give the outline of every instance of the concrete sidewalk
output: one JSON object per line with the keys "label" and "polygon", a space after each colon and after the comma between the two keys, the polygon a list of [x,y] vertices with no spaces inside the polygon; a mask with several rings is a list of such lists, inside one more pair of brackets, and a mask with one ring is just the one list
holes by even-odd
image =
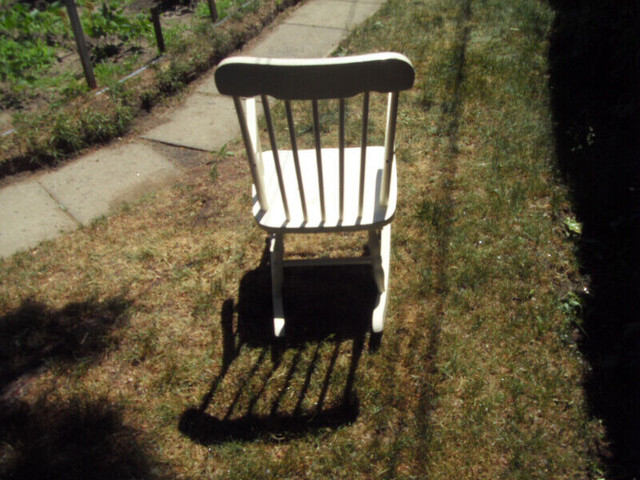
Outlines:
{"label": "concrete sidewalk", "polygon": [[[85,155],[56,170],[37,174],[26,180],[0,189],[0,257],[5,257],[19,251],[34,247],[42,240],[54,238],[104,215],[124,201],[130,201],[143,193],[170,183],[176,178],[182,167],[166,154],[166,149],[154,148],[156,142],[182,148],[209,151],[217,150],[240,135],[232,100],[221,96],[216,92],[212,71],[205,80],[187,96],[183,104],[162,118],[163,123],[137,138],[111,145],[91,154]],[[268,28],[241,54],[271,57],[323,57],[329,55],[346,36],[353,27],[375,13],[385,0],[307,0],[274,28]]]}

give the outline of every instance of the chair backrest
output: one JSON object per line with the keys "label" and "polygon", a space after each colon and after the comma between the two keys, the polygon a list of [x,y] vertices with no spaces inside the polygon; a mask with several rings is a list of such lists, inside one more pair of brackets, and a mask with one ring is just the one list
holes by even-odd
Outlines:
{"label": "chair backrest", "polygon": [[298,163],[298,151],[291,105],[293,100],[307,100],[312,102],[313,124],[321,207],[323,221],[325,217],[323,174],[321,164],[322,155],[318,106],[318,100],[337,99],[339,103],[340,212],[343,212],[345,128],[345,99],[363,93],[359,212],[362,213],[369,110],[369,92],[388,93],[387,116],[385,139],[385,158],[380,195],[380,203],[385,206],[388,201],[391,167],[394,153],[395,131],[399,92],[413,87],[415,73],[410,61],[403,55],[396,53],[375,53],[355,56],[315,59],[280,59],[249,57],[232,57],[221,62],[215,73],[216,85],[220,93],[233,97],[260,205],[264,211],[268,208],[263,181],[260,174],[261,169],[257,135],[249,124],[239,98],[261,96],[264,112],[285,212],[289,221],[289,213],[272,120],[267,95],[284,101],[288,127],[305,222],[307,218],[305,195]]}

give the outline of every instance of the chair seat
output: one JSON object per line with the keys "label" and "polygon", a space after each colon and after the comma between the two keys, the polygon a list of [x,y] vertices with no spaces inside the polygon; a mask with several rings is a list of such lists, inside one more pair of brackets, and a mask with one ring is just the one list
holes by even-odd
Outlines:
{"label": "chair seat", "polygon": [[321,207],[315,149],[299,150],[300,167],[304,192],[307,203],[308,222],[305,222],[292,151],[278,150],[290,213],[290,220],[287,221],[278,182],[272,151],[262,152],[262,158],[266,195],[268,207],[265,211],[260,208],[255,186],[253,188],[253,214],[260,227],[271,233],[285,232],[298,233],[320,231],[346,231],[378,229],[392,221],[395,212],[397,195],[397,180],[395,156],[392,163],[390,189],[388,205],[384,206],[380,204],[380,193],[382,186],[382,175],[384,164],[384,146],[367,147],[364,187],[364,199],[362,217],[358,216],[359,200],[359,186],[361,155],[361,148],[346,148],[344,161],[345,169],[344,178],[351,181],[345,181],[344,202],[344,213],[340,221],[340,211],[339,148],[322,148],[322,167],[325,196],[326,220],[322,221]]}

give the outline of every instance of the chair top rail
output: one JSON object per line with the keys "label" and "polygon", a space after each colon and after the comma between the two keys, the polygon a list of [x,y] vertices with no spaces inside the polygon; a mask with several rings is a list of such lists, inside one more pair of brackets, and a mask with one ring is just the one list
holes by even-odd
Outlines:
{"label": "chair top rail", "polygon": [[245,57],[231,57],[220,63],[215,73],[216,85],[220,93],[233,96],[250,97],[261,95],[267,95],[284,100],[300,100],[346,98],[370,91],[383,93],[408,89],[413,86],[415,74],[412,64],[405,56],[398,53],[389,52],[331,58],[307,59],[292,59]]}

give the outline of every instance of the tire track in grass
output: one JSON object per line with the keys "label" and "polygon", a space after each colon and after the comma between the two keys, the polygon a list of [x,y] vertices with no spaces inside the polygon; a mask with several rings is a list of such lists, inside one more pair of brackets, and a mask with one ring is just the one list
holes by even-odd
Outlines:
{"label": "tire track in grass", "polygon": [[447,82],[447,92],[451,100],[443,104],[439,130],[446,141],[445,149],[437,168],[441,173],[437,191],[437,202],[442,208],[435,225],[437,233],[436,286],[438,295],[435,314],[429,321],[428,329],[431,333],[426,350],[426,362],[428,369],[421,385],[417,416],[417,427],[420,440],[417,445],[416,458],[423,452],[422,471],[427,473],[431,457],[431,446],[434,438],[432,414],[436,397],[436,385],[439,375],[436,359],[439,352],[442,324],[447,316],[446,303],[449,292],[449,248],[456,207],[454,198],[455,180],[458,166],[457,161],[459,153],[459,130],[464,103],[463,86],[465,79],[466,53],[471,31],[471,19],[472,15],[471,0],[462,0],[460,7],[460,14],[457,20],[454,47],[452,53],[451,75]]}
{"label": "tire track in grass", "polygon": [[[458,135],[464,100],[462,85],[465,79],[466,51],[470,36],[471,0],[461,0],[459,14],[455,20],[453,50],[447,55],[449,70],[445,83],[445,96],[449,99],[442,102],[440,118],[438,122],[438,136],[442,138],[444,148],[436,169],[439,173],[435,196],[436,200],[432,221],[436,233],[435,290],[437,296],[434,314],[429,313],[428,299],[424,299],[417,331],[412,337],[402,365],[417,381],[414,391],[397,394],[394,403],[406,401],[409,396],[416,398],[415,425],[410,425],[410,416],[404,415],[400,420],[393,443],[390,448],[391,452],[384,479],[411,476],[406,468],[414,469],[413,474],[419,474],[423,478],[429,477],[428,467],[430,460],[430,447],[433,436],[431,415],[435,400],[435,386],[439,373],[435,363],[439,350],[441,326],[446,316],[446,301],[448,294],[449,245],[455,212],[454,194],[458,152]],[[410,451],[410,465],[405,464]],[[408,441],[410,446],[409,452],[405,450]],[[393,347],[400,346],[396,340]],[[429,194],[424,192],[423,199]]]}

